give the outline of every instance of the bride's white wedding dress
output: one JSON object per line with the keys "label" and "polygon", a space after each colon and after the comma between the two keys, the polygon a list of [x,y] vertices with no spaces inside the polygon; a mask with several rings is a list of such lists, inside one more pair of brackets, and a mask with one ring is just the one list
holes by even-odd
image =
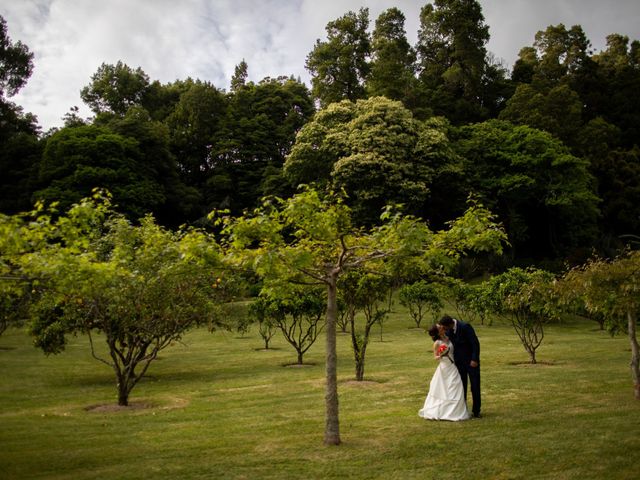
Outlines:
{"label": "bride's white wedding dress", "polygon": [[[449,347],[448,357],[444,356],[439,359],[439,364],[432,378],[427,396],[423,408],[417,413],[422,417],[426,419],[456,421],[466,420],[471,418],[465,402],[463,387],[459,372],[453,361],[453,344],[449,342],[445,344]],[[436,340],[437,347],[446,342]]]}

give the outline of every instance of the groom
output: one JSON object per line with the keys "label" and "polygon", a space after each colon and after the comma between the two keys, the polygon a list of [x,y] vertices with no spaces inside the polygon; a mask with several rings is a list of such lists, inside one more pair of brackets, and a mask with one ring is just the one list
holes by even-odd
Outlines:
{"label": "groom", "polygon": [[464,390],[465,400],[467,395],[467,388],[468,378],[470,382],[473,403],[472,412],[474,417],[480,417],[481,400],[480,391],[480,368],[479,364],[480,344],[475,332],[472,326],[459,320],[455,319],[448,315],[444,315],[439,321],[439,325],[445,330],[447,335],[452,342],[454,347],[454,360],[462,380]]}

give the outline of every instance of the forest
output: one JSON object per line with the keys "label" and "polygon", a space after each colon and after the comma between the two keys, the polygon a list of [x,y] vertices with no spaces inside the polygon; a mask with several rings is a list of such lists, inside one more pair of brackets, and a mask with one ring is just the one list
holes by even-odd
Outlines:
{"label": "forest", "polygon": [[495,267],[537,264],[556,271],[565,263],[577,264],[595,253],[611,257],[640,232],[640,96],[640,42],[611,32],[605,51],[594,52],[581,26],[551,25],[537,32],[532,44],[523,46],[510,72],[485,49],[490,36],[479,3],[439,0],[422,7],[416,45],[408,43],[403,12],[393,7],[371,20],[368,8],[348,12],[326,25],[326,33],[308,53],[305,66],[311,75],[311,87],[285,74],[255,82],[248,81],[249,64],[238,62],[228,92],[203,79],[188,78],[164,84],[150,78],[140,67],[103,63],[80,93],[95,115],[84,120],[73,107],[64,117],[64,126],[42,132],[36,117],[10,101],[37,67],[28,46],[9,38],[5,20],[1,18],[0,121],[0,212],[8,215],[30,210],[36,201],[57,202],[62,211],[100,187],[110,191],[117,209],[134,222],[149,212],[164,226],[194,225],[209,228],[208,212],[225,208],[236,215],[256,207],[263,196],[291,197],[301,183],[344,193],[356,224],[369,227],[378,224],[383,207],[391,203],[438,229],[464,212],[470,195],[495,213],[508,234],[509,246]]}

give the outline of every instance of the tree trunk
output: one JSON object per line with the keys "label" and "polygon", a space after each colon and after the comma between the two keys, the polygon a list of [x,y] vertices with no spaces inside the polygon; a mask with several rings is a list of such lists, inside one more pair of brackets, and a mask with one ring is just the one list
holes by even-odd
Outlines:
{"label": "tree trunk", "polygon": [[364,367],[365,367],[363,359],[360,359],[360,360],[356,362],[356,381],[363,381],[364,377]]}
{"label": "tree trunk", "polygon": [[326,407],[326,418],[324,442],[327,445],[340,445],[339,422],[339,413],[337,383],[337,359],[336,336],[337,306],[337,279],[338,275],[337,272],[331,274],[328,280],[328,294],[326,318],[326,391],[325,399]]}
{"label": "tree trunk", "polygon": [[637,318],[635,313],[628,312],[627,316],[628,320],[628,332],[631,348],[632,355],[630,364],[632,376],[634,383],[634,394],[636,399],[640,400],[640,350],[636,335]]}
{"label": "tree trunk", "polygon": [[118,406],[128,406],[128,398],[130,391],[127,385],[127,381],[122,378],[119,378],[117,388],[118,386]]}

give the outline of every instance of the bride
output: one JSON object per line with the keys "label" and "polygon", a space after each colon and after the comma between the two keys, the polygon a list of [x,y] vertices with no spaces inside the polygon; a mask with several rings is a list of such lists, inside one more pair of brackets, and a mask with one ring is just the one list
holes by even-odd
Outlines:
{"label": "bride", "polygon": [[423,407],[417,414],[426,419],[457,421],[470,419],[470,415],[466,406],[461,378],[453,359],[453,345],[447,337],[443,328],[435,324],[427,331],[434,341],[433,349],[435,358],[440,362],[431,381],[429,391]]}

